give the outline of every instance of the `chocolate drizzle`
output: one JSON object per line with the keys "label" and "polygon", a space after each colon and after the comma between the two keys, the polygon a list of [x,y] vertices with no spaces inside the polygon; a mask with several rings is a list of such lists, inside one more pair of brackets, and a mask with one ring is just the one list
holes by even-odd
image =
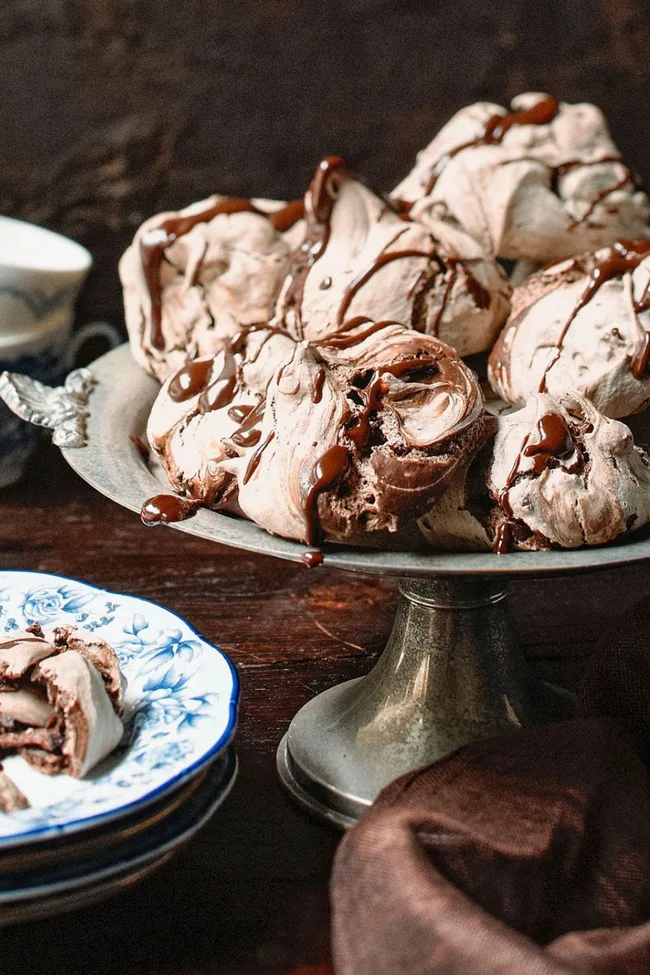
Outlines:
{"label": "chocolate drizzle", "polygon": [[198,408],[200,413],[206,413],[226,407],[231,403],[237,389],[239,359],[229,348],[225,348],[223,352],[224,359],[222,368],[219,374],[201,394],[198,401]]}
{"label": "chocolate drizzle", "polygon": [[380,254],[369,268],[364,271],[350,284],[341,301],[337,316],[337,324],[340,325],[344,322],[346,313],[352,301],[359,290],[378,271],[386,265],[396,260],[412,257],[419,257],[431,261],[438,261],[437,255],[415,249],[405,249],[400,251],[385,252]]}
{"label": "chocolate drizzle", "polygon": [[581,224],[588,222],[596,207],[601,203],[610,195],[616,191],[626,186],[630,181],[630,176],[628,172],[624,176],[612,186],[606,188],[598,193],[591,202],[583,215],[578,219],[571,222],[567,228],[569,231],[574,229]]}
{"label": "chocolate drizzle", "polygon": [[326,377],[326,372],[322,367],[317,374],[315,379],[311,397],[313,405],[321,402],[323,389]]}
{"label": "chocolate drizzle", "polygon": [[329,157],[321,161],[305,197],[305,213],[307,224],[305,239],[294,255],[289,272],[289,281],[283,300],[283,319],[289,310],[293,309],[298,333],[302,335],[302,321],[301,314],[304,288],[309,271],[325,251],[329,241],[331,216],[336,196],[336,178],[343,179],[352,175],[346,163],[338,157]]}
{"label": "chocolate drizzle", "polygon": [[175,495],[161,494],[148,499],[141,508],[141,521],[148,526],[153,526],[163,523],[170,523],[184,520],[194,515],[200,506],[200,501],[184,498]]}
{"label": "chocolate drizzle", "polygon": [[[559,358],[568,332],[577,315],[588,303],[606,282],[635,270],[642,261],[650,255],[650,240],[625,241],[620,239],[596,257],[595,264],[590,273],[588,283],[579,297],[557,340],[555,354],[545,368],[538,391],[545,392],[548,374]],[[647,367],[649,354],[647,334],[638,322],[637,314],[650,308],[646,287],[640,302],[633,302],[633,309],[637,323],[641,333],[640,337],[639,348],[632,362],[632,373],[639,379]],[[560,261],[548,266],[549,270],[566,262]]]}
{"label": "chocolate drizzle", "polygon": [[346,427],[346,433],[360,451],[367,445],[370,438],[371,429],[370,422],[372,414],[383,408],[383,396],[386,391],[385,375],[390,374],[397,377],[403,377],[409,374],[408,381],[415,382],[420,381],[424,378],[428,379],[439,370],[439,360],[431,356],[411,357],[395,363],[383,365],[373,372],[367,385],[358,391],[363,400],[363,409],[355,415]]}
{"label": "chocolate drizzle", "polygon": [[565,458],[571,455],[575,449],[574,439],[568,426],[562,415],[556,412],[546,412],[539,420],[537,426],[537,440],[531,440],[532,434],[527,435],[520,447],[511,470],[507,478],[505,486],[498,496],[498,502],[508,519],[497,527],[494,542],[494,550],[496,554],[505,554],[511,550],[513,527],[513,511],[510,501],[509,495],[521,472],[520,467],[523,457],[532,458],[532,469],[536,475],[542,474],[552,460]]}
{"label": "chocolate drizzle", "polygon": [[259,446],[254,453],[249,462],[243,478],[243,484],[246,485],[252,477],[260,463],[263,451],[264,451],[275,437],[275,434],[272,430],[265,439]]}
{"label": "chocolate drizzle", "polygon": [[312,468],[309,486],[302,499],[302,506],[307,522],[307,545],[315,545],[320,538],[321,532],[317,504],[319,495],[322,491],[328,488],[346,472],[349,463],[350,455],[348,448],[340,445],[331,446],[317,461]]}
{"label": "chocolate drizzle", "polygon": [[214,362],[213,358],[195,359],[187,364],[171,378],[168,390],[169,397],[175,402],[184,402],[204,390],[211,374]]}
{"label": "chocolate drizzle", "polygon": [[190,215],[167,218],[157,227],[146,232],[140,242],[140,251],[143,271],[151,302],[151,323],[150,344],[155,350],[162,351],[165,346],[162,330],[162,288],[160,278],[160,270],[165,250],[181,237],[187,234],[198,224],[208,222],[218,215],[245,212],[262,214],[248,199],[234,198],[221,201],[201,211]]}
{"label": "chocolate drizzle", "polygon": [[324,555],[319,551],[306,551],[301,557],[301,562],[311,569],[322,565],[324,561]]}
{"label": "chocolate drizzle", "polygon": [[498,114],[491,116],[485,124],[482,132],[479,136],[448,151],[435,164],[425,187],[425,196],[431,193],[437,181],[453,158],[463,150],[479,145],[489,145],[500,144],[507,131],[514,126],[529,125],[546,125],[553,121],[559,110],[559,103],[556,98],[549,96],[528,109],[515,112],[504,115]]}
{"label": "chocolate drizzle", "polygon": [[265,217],[279,233],[286,231],[305,215],[303,201],[293,201],[274,213],[266,213],[254,205],[249,199],[239,198],[228,198],[212,205],[196,213],[167,218],[158,227],[152,228],[145,233],[140,242],[140,253],[143,271],[149,294],[151,306],[151,321],[149,341],[154,350],[162,351],[165,347],[164,337],[162,331],[162,287],[160,279],[160,270],[166,249],[199,224],[208,222],[222,214],[230,215],[243,212],[249,212]]}

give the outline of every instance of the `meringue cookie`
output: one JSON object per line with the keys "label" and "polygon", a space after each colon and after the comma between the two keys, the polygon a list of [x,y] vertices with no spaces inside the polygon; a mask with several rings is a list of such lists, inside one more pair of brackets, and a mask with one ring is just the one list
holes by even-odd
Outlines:
{"label": "meringue cookie", "polygon": [[125,314],[133,356],[143,368],[162,381],[183,365],[191,348],[196,356],[214,355],[228,338],[243,326],[268,321],[292,251],[302,236],[302,203],[283,204],[275,201],[231,199],[217,195],[179,211],[159,214],[142,224],[120,262],[119,270],[124,292]]}
{"label": "meringue cookie", "polygon": [[302,246],[294,253],[290,270],[279,294],[273,323],[285,327],[296,338],[318,341],[342,326],[348,319],[363,315],[375,320],[394,320],[440,338],[464,356],[489,349],[509,311],[510,288],[501,267],[483,254],[479,245],[461,230],[434,219],[416,223],[387,198],[378,195],[357,179],[340,159],[330,158],[321,162],[305,198],[306,234]]}
{"label": "meringue cookie", "polygon": [[3,770],[2,764],[0,766],[0,812],[8,813],[29,807],[29,802],[15,784]]}
{"label": "meringue cookie", "polygon": [[522,410],[498,418],[498,430],[493,442],[467,471],[462,471],[445,501],[448,509],[435,506],[420,522],[420,527],[430,543],[439,547],[455,547],[536,550],[554,547],[571,548],[605,543],[634,528],[638,528],[650,521],[650,457],[635,445],[627,425],[603,416],[590,402],[576,394],[564,394],[556,400],[546,394],[534,394]]}
{"label": "meringue cookie", "polygon": [[511,316],[490,356],[488,375],[494,390],[508,403],[522,406],[535,391],[547,391],[553,396],[572,389],[591,400],[602,413],[615,418],[629,415],[644,409],[650,401],[650,377],[647,373],[650,333],[650,240],[617,242],[614,246],[551,265],[534,274],[514,291]]}
{"label": "meringue cookie", "polygon": [[[350,541],[365,540],[370,533],[410,533],[417,517],[444,488],[445,481],[459,465],[466,464],[491,430],[492,420],[485,416],[479,382],[453,351],[431,336],[424,336],[397,323],[382,323],[378,329],[364,319],[347,323],[352,343],[341,349],[326,339],[318,345],[293,341],[291,354],[287,356],[289,337],[271,333],[261,347],[268,355],[267,366],[251,369],[249,341],[228,400],[204,415],[196,404],[205,391],[169,408],[169,384],[163,387],[152,412],[150,439],[176,490],[210,501],[211,506],[238,510],[270,532],[312,544],[322,537]],[[242,423],[242,397],[254,397],[258,404],[245,413]],[[205,384],[214,383],[214,371],[206,372]],[[178,416],[178,405],[186,407],[185,416]],[[263,391],[275,355],[275,367]]]}
{"label": "meringue cookie", "polygon": [[418,201],[418,219],[426,213],[455,221],[478,241],[486,254],[507,258],[546,262],[610,244],[618,237],[649,237],[650,201],[638,187],[631,171],[623,164],[600,109],[585,103],[571,105],[539,93],[526,93],[512,100],[511,112],[492,102],[478,102],[458,112],[418,156],[413,170],[395,189],[392,195],[407,202]]}
{"label": "meringue cookie", "polygon": [[56,628],[52,642],[45,639],[41,627],[34,623],[28,631],[0,641],[0,662],[4,665],[0,687],[0,753],[17,749],[26,761],[47,774],[63,771],[75,777],[83,776],[116,747],[122,736],[123,681],[116,655],[112,648],[99,638],[83,639],[75,634],[74,628],[67,626]]}

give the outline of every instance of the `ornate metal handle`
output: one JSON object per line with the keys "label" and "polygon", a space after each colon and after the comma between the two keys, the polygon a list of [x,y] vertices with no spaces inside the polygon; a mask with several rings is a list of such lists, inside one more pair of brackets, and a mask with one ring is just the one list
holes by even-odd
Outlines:
{"label": "ornate metal handle", "polygon": [[0,373],[0,397],[13,413],[27,422],[53,430],[53,443],[61,447],[83,447],[86,443],[86,420],[88,413],[85,405],[96,381],[88,368],[73,370],[67,377],[63,386],[51,387],[22,374],[6,372]]}

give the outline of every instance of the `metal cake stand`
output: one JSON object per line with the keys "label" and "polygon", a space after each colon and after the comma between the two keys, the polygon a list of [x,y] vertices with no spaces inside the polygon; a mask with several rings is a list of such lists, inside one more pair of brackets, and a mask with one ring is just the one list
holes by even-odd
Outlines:
{"label": "metal cake stand", "polygon": [[[393,630],[386,648],[369,675],[331,688],[308,702],[294,718],[278,750],[278,774],[291,795],[305,807],[338,826],[347,827],[361,815],[384,785],[403,773],[436,760],[471,740],[569,716],[574,706],[571,694],[534,679],[516,642],[507,614],[507,583],[511,577],[548,575],[613,567],[650,559],[650,536],[642,532],[603,548],[512,554],[384,551],[329,545],[322,548],[327,566],[353,572],[398,578],[400,596]],[[136,513],[149,496],[160,493],[161,485],[128,437],[143,437],[148,415],[159,386],[135,364],[126,345],[101,356],[90,368],[97,383],[88,398],[86,446],[62,449],[64,456],[77,473],[100,492]],[[253,552],[298,562],[306,551],[302,545],[269,535],[249,521],[201,509],[192,519],[172,525],[178,531]]]}

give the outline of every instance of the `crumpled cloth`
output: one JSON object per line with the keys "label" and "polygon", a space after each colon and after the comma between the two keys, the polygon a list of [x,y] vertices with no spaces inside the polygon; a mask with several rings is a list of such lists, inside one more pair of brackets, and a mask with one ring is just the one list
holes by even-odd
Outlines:
{"label": "crumpled cloth", "polygon": [[332,878],[332,943],[335,975],[650,975],[650,650],[643,606],[628,614],[636,623],[601,644],[584,679],[577,719],[471,744],[436,764],[405,775],[387,787],[338,847]]}

